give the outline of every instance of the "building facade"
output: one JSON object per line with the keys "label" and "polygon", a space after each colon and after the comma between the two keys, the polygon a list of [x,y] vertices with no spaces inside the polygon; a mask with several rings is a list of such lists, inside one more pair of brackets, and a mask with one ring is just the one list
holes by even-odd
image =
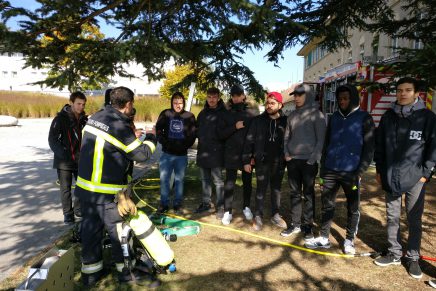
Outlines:
{"label": "building facade", "polygon": [[[394,38],[381,34],[379,35],[356,29],[348,29],[350,47],[346,48],[340,48],[333,52],[329,52],[320,46],[321,39],[314,39],[302,48],[297,55],[304,57],[304,82],[317,82],[322,81],[329,71],[344,64],[351,63],[361,62],[365,64],[380,62],[388,62],[397,58],[398,54],[396,48],[401,47],[418,48],[422,48],[422,43],[414,40]],[[397,18],[402,18],[406,17],[406,12],[400,8],[405,1],[397,0],[391,0],[390,4]]]}

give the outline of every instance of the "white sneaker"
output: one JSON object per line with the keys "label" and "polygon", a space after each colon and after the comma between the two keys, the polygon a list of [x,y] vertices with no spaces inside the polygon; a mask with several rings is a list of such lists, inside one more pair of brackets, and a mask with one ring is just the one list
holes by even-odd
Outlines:
{"label": "white sneaker", "polygon": [[222,224],[225,225],[229,225],[232,219],[232,215],[231,213],[227,211],[228,212],[225,212],[223,217],[222,220]]}
{"label": "white sneaker", "polygon": [[436,288],[436,279],[432,279],[434,280],[429,280],[429,285],[434,288]]}
{"label": "white sneaker", "polygon": [[253,215],[251,211],[248,207],[246,207],[243,209],[243,213],[244,215],[246,220],[250,220],[250,222],[253,218]]}
{"label": "white sneaker", "polygon": [[331,247],[331,245],[328,239],[321,236],[318,237],[313,239],[305,242],[305,247],[311,249],[325,248],[326,249]]}
{"label": "white sneaker", "polygon": [[344,253],[347,254],[354,255],[356,253],[353,241],[348,239],[345,239],[343,247],[344,247]]}

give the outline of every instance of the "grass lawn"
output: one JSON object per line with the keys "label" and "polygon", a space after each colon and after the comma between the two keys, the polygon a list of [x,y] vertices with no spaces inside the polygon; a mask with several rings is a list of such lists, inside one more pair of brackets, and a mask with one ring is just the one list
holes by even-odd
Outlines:
{"label": "grass lawn", "polygon": [[[299,249],[303,244],[303,236],[284,238],[279,235],[280,230],[270,223],[269,192],[267,195],[263,230],[259,232],[251,231],[251,224],[243,219],[241,180],[236,188],[234,206],[234,218],[230,227],[223,227],[214,213],[194,214],[193,212],[200,202],[200,183],[198,169],[191,163],[187,173],[185,188],[185,210],[184,217],[206,223],[198,236],[182,237],[170,244],[175,253],[177,272],[158,276],[164,282],[158,290],[324,290],[432,290],[426,282],[431,278],[436,276],[436,263],[432,261],[420,260],[424,275],[421,280],[416,280],[409,276],[404,266],[379,267],[373,264],[373,260],[368,257],[347,258],[313,253]],[[362,179],[361,200],[361,217],[356,244],[357,252],[381,251],[387,249],[385,222],[384,194],[376,184],[374,168],[370,168]],[[421,252],[423,256],[436,257],[436,230],[435,226],[436,208],[436,183],[433,179],[428,185],[425,210],[423,217],[423,232]],[[345,236],[346,211],[344,194],[339,194],[338,198],[336,212],[331,234],[332,248],[327,253],[342,255],[341,246]],[[116,283],[114,271],[101,281],[93,290],[143,290],[143,288],[120,286]],[[12,288],[25,278],[28,269],[24,268],[0,284],[0,289]],[[159,200],[159,190],[150,190],[138,189],[138,194],[156,208]],[[289,223],[289,189],[284,178],[282,195],[282,214]],[[75,245],[76,256],[75,273],[76,290],[83,289],[80,282],[80,245]],[[320,195],[317,187],[316,196],[316,223],[320,221]],[[54,243],[61,248],[71,247],[67,236]],[[402,216],[402,236],[404,240],[407,236],[405,216]],[[156,169],[150,171],[150,177],[158,177],[158,173]],[[275,244],[271,239],[288,245]],[[251,203],[254,205],[254,190]]]}

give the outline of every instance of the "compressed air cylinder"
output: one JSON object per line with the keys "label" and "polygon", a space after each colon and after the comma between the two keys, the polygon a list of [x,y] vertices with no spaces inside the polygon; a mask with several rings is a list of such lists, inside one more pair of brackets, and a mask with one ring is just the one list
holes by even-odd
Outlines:
{"label": "compressed air cylinder", "polygon": [[148,252],[158,265],[164,267],[170,265],[173,261],[174,257],[174,253],[161,233],[152,223],[146,214],[138,209],[138,214],[130,219],[129,224],[136,237]]}

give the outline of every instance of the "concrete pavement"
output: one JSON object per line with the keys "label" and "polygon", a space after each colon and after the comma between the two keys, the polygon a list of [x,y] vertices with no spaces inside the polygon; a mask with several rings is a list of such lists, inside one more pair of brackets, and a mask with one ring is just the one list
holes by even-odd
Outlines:
{"label": "concrete pavement", "polygon": [[0,281],[4,279],[12,272],[43,249],[68,230],[68,227],[63,225],[63,217],[60,202],[59,190],[55,183],[56,179],[56,172],[52,167],[52,153],[49,148],[47,139],[51,120],[47,119],[21,119],[18,126],[12,127],[0,127],[0,264]]}
{"label": "concrete pavement", "polygon": [[[59,189],[55,182],[57,178],[56,170],[52,168],[53,154],[48,145],[48,135],[51,119],[20,119],[17,127],[0,127],[0,260],[0,281],[6,278],[15,270],[52,243],[63,234],[68,231],[70,227],[64,225],[60,199]],[[144,172],[149,168],[150,163],[140,164],[136,171]],[[158,156],[154,155],[153,159],[155,162]]]}

